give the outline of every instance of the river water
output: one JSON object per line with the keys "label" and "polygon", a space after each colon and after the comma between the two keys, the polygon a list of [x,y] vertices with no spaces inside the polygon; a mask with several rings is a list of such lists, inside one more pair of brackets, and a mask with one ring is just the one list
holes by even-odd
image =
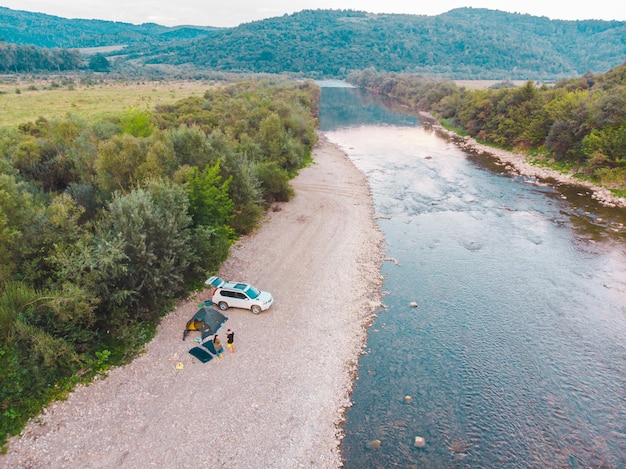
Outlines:
{"label": "river water", "polygon": [[322,84],[319,126],[329,140],[339,145],[369,180],[379,225],[385,236],[384,305],[371,327],[346,418],[342,448],[346,469],[389,468],[626,468],[626,211],[601,208],[577,187],[552,188],[532,179],[507,174],[489,157],[468,154],[386,100],[361,90]]}

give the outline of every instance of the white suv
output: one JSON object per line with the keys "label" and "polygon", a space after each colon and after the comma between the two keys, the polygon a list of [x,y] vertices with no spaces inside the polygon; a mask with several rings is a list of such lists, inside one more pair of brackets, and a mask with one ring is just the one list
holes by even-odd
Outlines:
{"label": "white suv", "polygon": [[273,303],[273,297],[269,292],[261,291],[247,283],[239,282],[227,282],[216,276],[212,276],[204,282],[207,285],[215,287],[211,300],[215,304],[217,304],[220,309],[224,311],[231,307],[246,309],[251,310],[254,314],[258,314],[262,311],[267,310]]}

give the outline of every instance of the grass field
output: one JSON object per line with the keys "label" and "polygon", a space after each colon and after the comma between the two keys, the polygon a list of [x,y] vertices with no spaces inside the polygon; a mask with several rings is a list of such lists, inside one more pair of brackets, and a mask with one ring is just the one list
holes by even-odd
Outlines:
{"label": "grass field", "polygon": [[130,82],[114,81],[88,85],[73,83],[65,84],[43,81],[6,81],[0,81],[0,126],[15,126],[21,123],[34,121],[39,117],[50,119],[61,118],[71,115],[77,115],[92,122],[108,116],[116,114],[128,108],[151,109],[157,104],[171,103],[190,96],[202,96],[206,90],[214,86],[214,82],[204,81],[166,81]]}

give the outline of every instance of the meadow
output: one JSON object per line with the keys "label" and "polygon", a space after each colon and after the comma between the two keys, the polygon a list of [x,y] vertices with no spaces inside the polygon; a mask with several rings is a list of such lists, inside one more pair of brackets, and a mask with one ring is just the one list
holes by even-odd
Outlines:
{"label": "meadow", "polygon": [[115,115],[129,107],[142,110],[154,109],[154,105],[172,103],[189,96],[201,96],[210,88],[215,86],[215,81],[125,81],[113,80],[87,84],[67,79],[55,80],[38,79],[18,80],[5,78],[0,80],[0,127],[18,125],[22,123],[34,121],[40,117],[52,119],[75,115],[92,122]]}

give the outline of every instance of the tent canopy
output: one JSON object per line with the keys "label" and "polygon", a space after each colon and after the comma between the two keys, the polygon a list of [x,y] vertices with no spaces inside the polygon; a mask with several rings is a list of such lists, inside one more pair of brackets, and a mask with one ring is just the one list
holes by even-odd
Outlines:
{"label": "tent canopy", "polygon": [[220,327],[228,318],[215,309],[207,306],[202,306],[187,323],[183,335],[183,341],[190,331],[200,331],[202,340],[211,335],[215,334]]}

